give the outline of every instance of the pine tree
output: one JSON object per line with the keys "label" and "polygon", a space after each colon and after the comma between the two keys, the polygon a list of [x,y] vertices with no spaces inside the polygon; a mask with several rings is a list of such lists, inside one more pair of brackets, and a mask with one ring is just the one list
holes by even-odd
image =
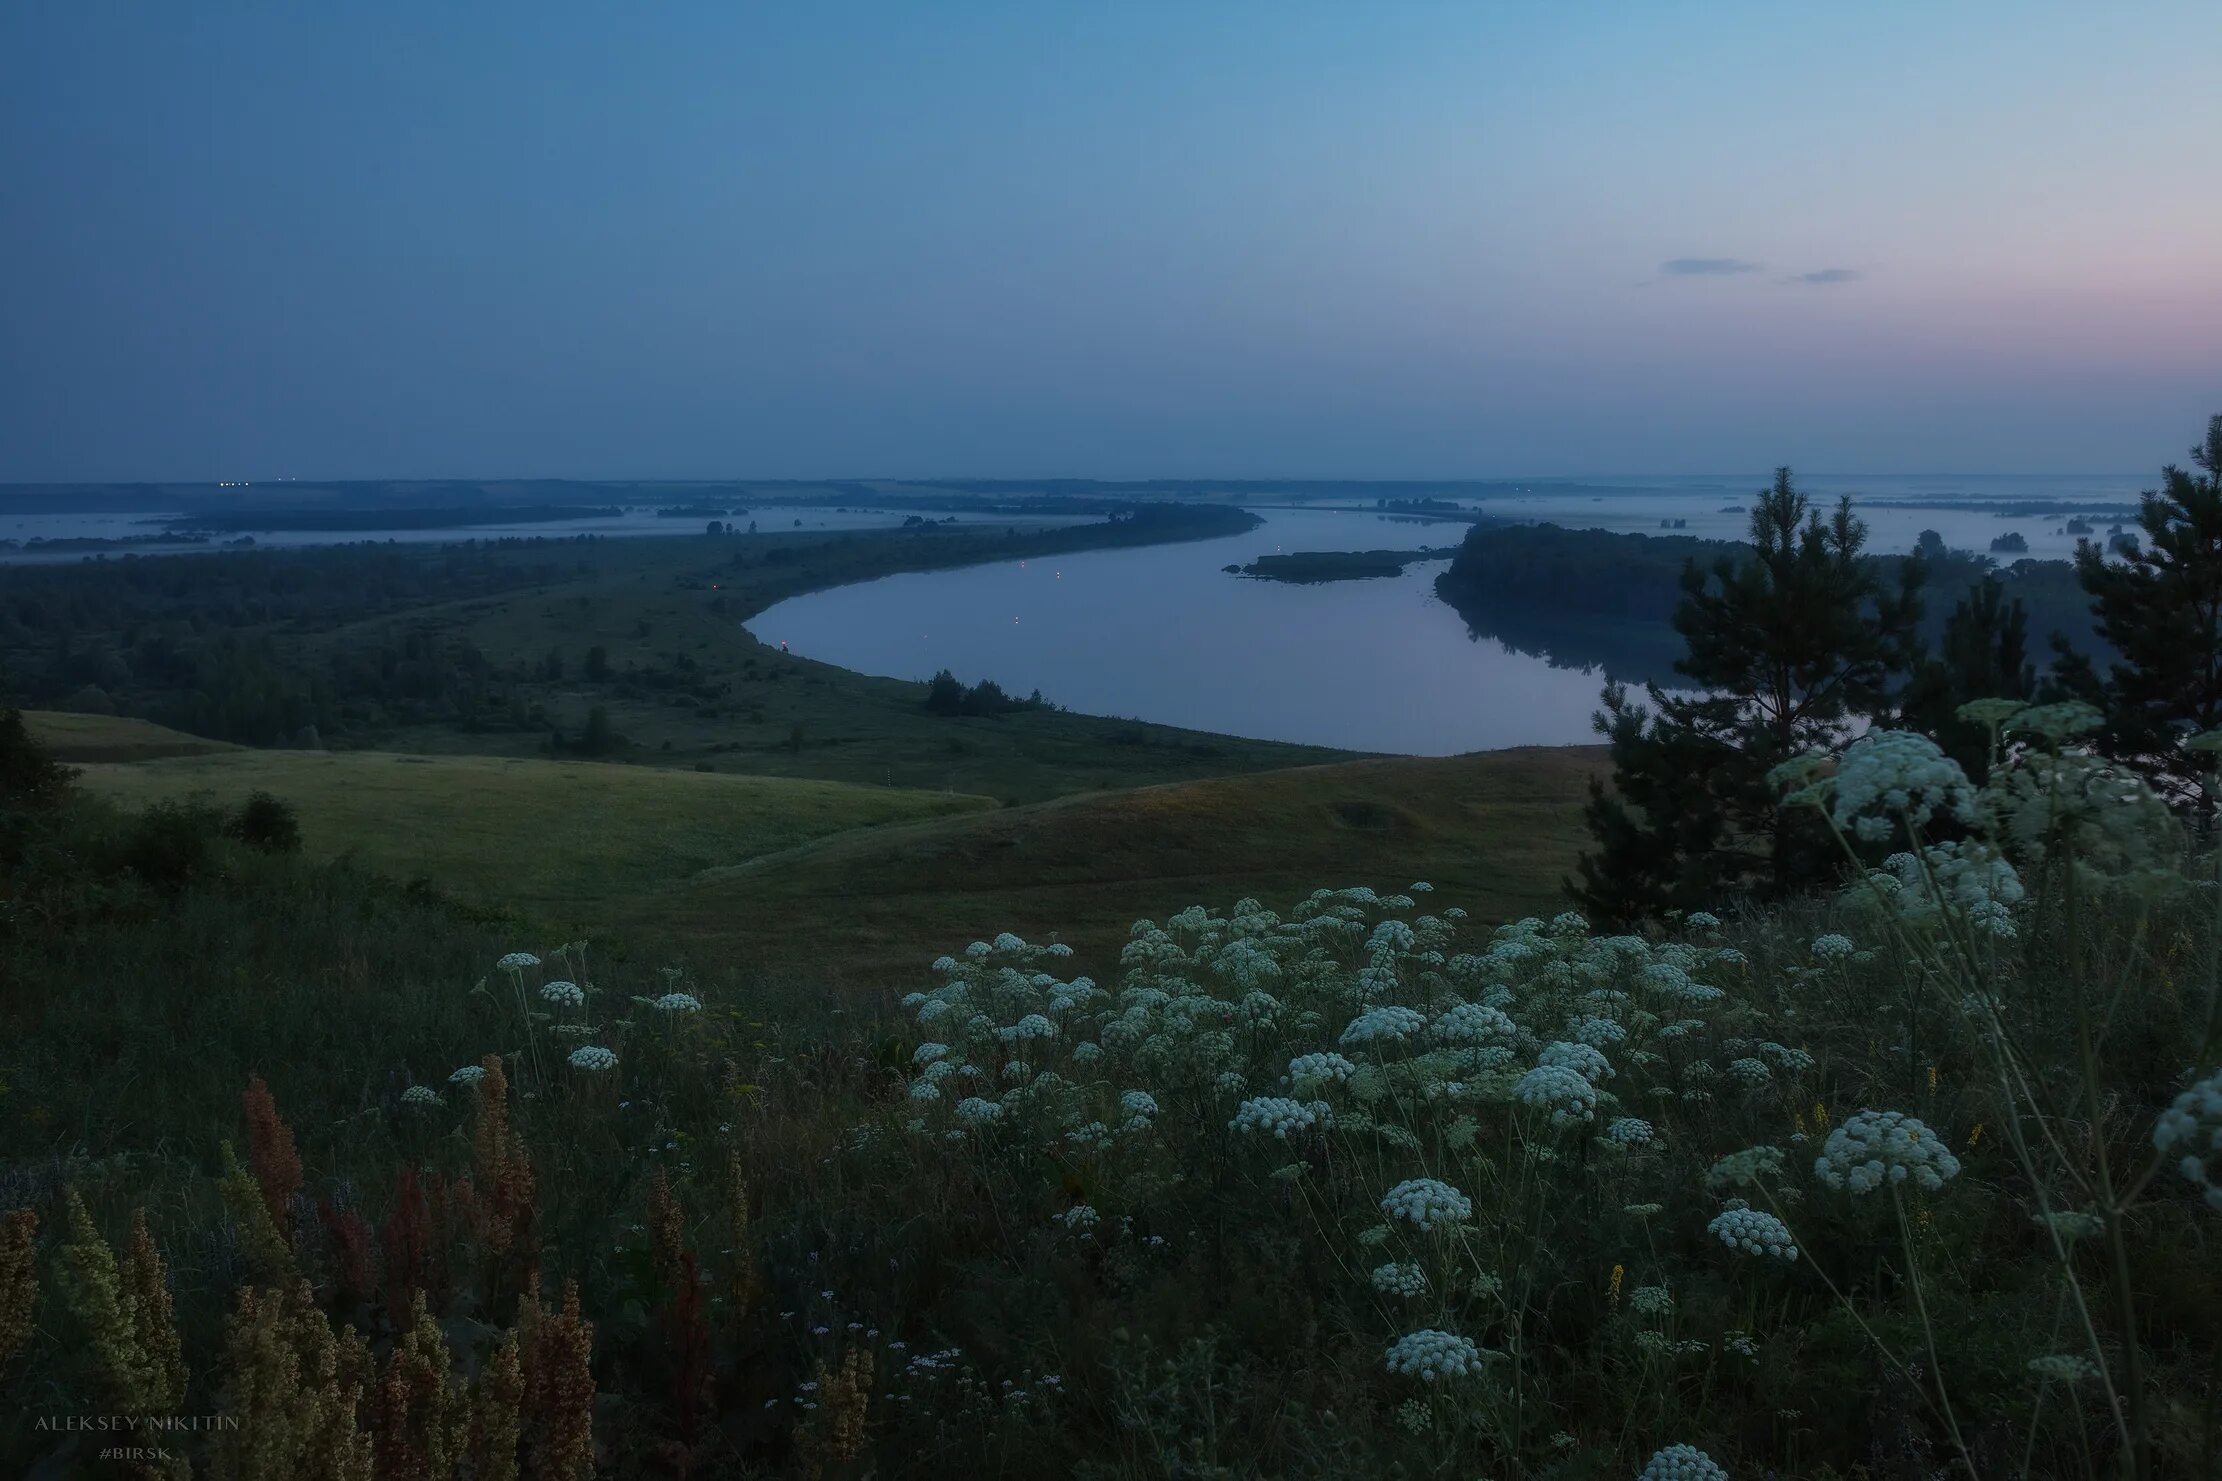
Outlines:
{"label": "pine tree", "polygon": [[2021,600],[2007,598],[2005,585],[1995,576],[1985,575],[1956,605],[1945,623],[1940,654],[1918,663],[1900,708],[1906,726],[1932,736],[1971,775],[1979,778],[1988,770],[1990,742],[1988,729],[1958,719],[1957,710],[1970,701],[1983,698],[2031,699],[2036,693],[2036,674],[2028,655],[2028,622]]}
{"label": "pine tree", "polygon": [[2092,697],[2107,715],[2101,742],[2109,754],[2143,771],[2164,793],[2186,801],[2197,795],[2201,759],[2183,746],[2196,733],[2222,728],[2222,414],[2209,418],[2203,442],[2190,452],[2197,473],[2170,464],[2163,470],[2163,488],[2142,494],[2137,521],[2145,537],[2138,545],[2117,545],[2113,560],[2088,541],[2079,545],[2076,562],[2080,583],[2092,599],[2098,634],[2119,656],[2101,681],[2089,666],[2063,661],[2058,672],[2064,685]]}
{"label": "pine tree", "polygon": [[1573,891],[1593,916],[1611,925],[1717,904],[1736,893],[1785,894],[1834,873],[1833,844],[1806,815],[1785,813],[1767,773],[1784,759],[1843,744],[1860,722],[1888,712],[1893,685],[1914,663],[1924,564],[1918,555],[1900,562],[1894,587],[1862,553],[1867,532],[1845,499],[1825,522],[1782,468],[1751,510],[1750,550],[1685,568],[1675,626],[1688,650],[1675,667],[1689,682],[1681,693],[1649,685],[1647,704],[1633,703],[1624,684],[1607,685],[1595,724],[1613,750],[1614,785],[1593,784],[1586,817],[1597,847],[1582,858]]}

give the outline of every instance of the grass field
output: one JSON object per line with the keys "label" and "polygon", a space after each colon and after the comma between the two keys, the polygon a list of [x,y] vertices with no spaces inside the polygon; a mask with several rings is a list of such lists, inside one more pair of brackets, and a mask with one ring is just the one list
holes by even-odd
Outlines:
{"label": "grass field", "polygon": [[202,795],[232,805],[259,788],[294,804],[311,855],[348,856],[401,880],[423,877],[468,900],[515,909],[551,929],[604,931],[640,909],[638,902],[684,883],[700,871],[733,865],[825,836],[992,807],[988,799],[952,794],[588,763],[476,757],[236,750],[204,756],[83,766],[81,784],[92,794],[126,806]]}
{"label": "grass field", "polygon": [[144,761],[215,754],[238,749],[228,743],[194,736],[137,718],[37,711],[25,713],[26,725],[34,741],[58,759],[69,764]]}
{"label": "grass field", "polygon": [[1485,921],[1561,908],[1559,885],[1583,843],[1581,807],[1590,778],[1606,768],[1602,748],[1522,748],[1450,758],[1377,759],[1085,796],[826,839],[708,873],[648,904],[640,923],[652,934],[778,978],[808,963],[858,976],[851,986],[909,985],[932,954],[1004,931],[1094,949],[1115,948],[1135,919],[1218,898],[1232,886],[1279,910],[1322,883],[1398,889],[1419,878],[1436,885],[1435,906],[1461,905]]}
{"label": "grass field", "polygon": [[[606,541],[580,547],[576,579],[495,596],[410,609],[332,631],[280,636],[308,668],[326,663],[330,654],[410,632],[464,638],[507,673],[561,658],[565,677],[523,685],[556,725],[576,736],[591,708],[602,705],[627,745],[620,759],[750,773],[975,793],[1013,802],[1349,759],[1351,752],[1238,738],[1120,718],[1047,711],[982,718],[939,717],[923,711],[924,684],[868,676],[782,652],[746,631],[747,618],[792,595],[892,573],[1054,552],[1083,532],[969,527],[919,534],[859,533]],[[402,727],[379,741],[383,749],[532,755],[544,747],[544,730],[470,729],[439,723]],[[597,646],[606,652],[611,676],[591,682],[582,675],[586,653]]]}

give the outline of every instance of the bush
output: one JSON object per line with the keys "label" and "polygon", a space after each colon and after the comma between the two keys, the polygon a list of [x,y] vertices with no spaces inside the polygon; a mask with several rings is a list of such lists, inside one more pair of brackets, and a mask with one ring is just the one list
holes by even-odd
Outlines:
{"label": "bush", "polygon": [[302,837],[296,811],[291,804],[266,792],[257,790],[224,822],[223,831],[226,836],[264,853],[295,853],[301,848]]}

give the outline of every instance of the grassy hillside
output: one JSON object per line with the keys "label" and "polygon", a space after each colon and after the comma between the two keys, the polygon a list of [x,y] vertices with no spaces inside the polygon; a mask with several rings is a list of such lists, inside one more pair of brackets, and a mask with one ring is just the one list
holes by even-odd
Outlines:
{"label": "grassy hillside", "polygon": [[[1461,905],[1483,920],[1560,909],[1559,883],[1582,844],[1580,809],[1589,779],[1606,767],[1601,747],[1515,749],[1449,758],[1378,759],[1086,796],[822,840],[710,873],[647,905],[641,924],[654,936],[719,948],[720,959],[771,972],[831,963],[877,987],[922,968],[919,943],[986,938],[1006,930],[1098,949],[1115,947],[1135,919],[1226,894],[1231,882],[1277,909],[1322,882],[1396,888],[1425,878],[1440,905]],[[808,931],[768,929],[766,923],[808,921]]]}
{"label": "grassy hillside", "polygon": [[25,712],[26,727],[35,742],[56,758],[70,764],[101,762],[134,762],[176,757],[203,756],[237,749],[228,743],[197,737],[136,718],[43,711]]}
{"label": "grassy hillside", "polygon": [[587,763],[477,757],[235,750],[213,755],[83,767],[82,786],[95,795],[127,806],[204,794],[221,803],[235,803],[259,788],[289,800],[299,811],[306,849],[322,856],[353,855],[375,870],[402,879],[424,877],[465,898],[521,910],[555,928],[607,928],[634,908],[631,901],[678,884],[699,871],[734,864],[830,834],[977,810],[993,804],[971,796]]}

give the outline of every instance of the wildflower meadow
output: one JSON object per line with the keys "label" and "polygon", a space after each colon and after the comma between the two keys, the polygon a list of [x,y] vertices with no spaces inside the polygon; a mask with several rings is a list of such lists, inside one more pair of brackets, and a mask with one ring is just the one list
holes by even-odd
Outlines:
{"label": "wildflower meadow", "polygon": [[[271,1477],[1511,1475],[1562,1478],[2211,1475],[2222,1447],[2222,1066],[2217,1063],[2222,901],[2198,828],[2085,747],[2088,710],[1984,702],[1993,760],[1982,785],[1922,736],[1880,731],[1778,771],[1784,806],[1823,818],[1845,860],[1837,894],[1764,909],[1688,913],[1652,934],[1602,934],[1577,914],[1489,923],[1416,880],[1190,907],[1137,924],[1114,961],[1011,935],[921,948],[917,977],[880,1010],[758,1017],[707,973],[605,964],[589,944],[500,943],[453,977],[423,954],[362,989],[362,1022],[259,1032],[252,1015],[332,1010],[209,990],[201,1119],[150,1129],[109,1104],[114,1140],[15,1164],[0,1192],[0,1341],[13,1457],[67,1468],[91,1453],[32,1421],[57,1412],[206,1415],[149,1473]],[[456,941],[491,942],[499,923],[449,923]],[[240,1074],[260,1042],[297,1050]]]}

